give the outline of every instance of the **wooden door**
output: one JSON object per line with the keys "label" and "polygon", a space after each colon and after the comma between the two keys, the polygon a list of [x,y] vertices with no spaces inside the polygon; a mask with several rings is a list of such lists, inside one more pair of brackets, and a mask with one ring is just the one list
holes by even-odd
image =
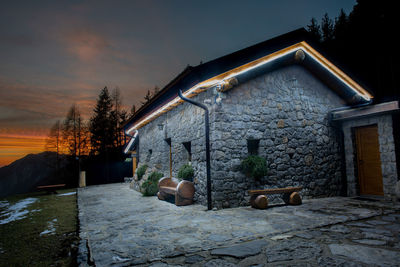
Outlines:
{"label": "wooden door", "polygon": [[360,195],[383,195],[383,191],[382,174],[380,157],[377,125],[373,125],[371,126],[356,128],[355,132],[357,151],[357,156],[358,176],[360,188]]}

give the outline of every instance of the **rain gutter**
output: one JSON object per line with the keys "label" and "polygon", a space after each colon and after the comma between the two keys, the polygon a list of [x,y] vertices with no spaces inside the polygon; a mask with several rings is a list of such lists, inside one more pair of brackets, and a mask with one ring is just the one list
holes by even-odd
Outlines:
{"label": "rain gutter", "polygon": [[206,105],[200,103],[193,100],[189,98],[184,97],[181,90],[179,88],[178,94],[181,99],[192,104],[197,106],[201,108],[205,111],[204,118],[205,116],[205,134],[206,156],[206,162],[207,184],[207,202],[208,210],[212,209],[211,189],[210,160],[210,149],[209,128],[209,111]]}

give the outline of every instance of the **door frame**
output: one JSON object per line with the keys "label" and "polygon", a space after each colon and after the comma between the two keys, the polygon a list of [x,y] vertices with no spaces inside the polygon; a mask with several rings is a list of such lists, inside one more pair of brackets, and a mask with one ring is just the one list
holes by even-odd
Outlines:
{"label": "door frame", "polygon": [[[359,195],[366,195],[384,197],[383,177],[382,170],[382,165],[380,157],[380,146],[379,141],[378,124],[374,124],[366,125],[355,127],[353,128],[354,132],[354,139],[355,157],[355,163],[357,179],[359,187]],[[380,182],[382,186],[382,192],[365,192],[366,188],[365,187],[365,178],[362,177],[364,168],[360,165],[363,164],[361,157],[362,157],[362,152],[360,143],[361,141],[360,131],[366,128],[375,128],[377,135],[377,149],[379,156],[378,160],[378,164],[380,172],[378,179],[378,181],[380,177]]]}

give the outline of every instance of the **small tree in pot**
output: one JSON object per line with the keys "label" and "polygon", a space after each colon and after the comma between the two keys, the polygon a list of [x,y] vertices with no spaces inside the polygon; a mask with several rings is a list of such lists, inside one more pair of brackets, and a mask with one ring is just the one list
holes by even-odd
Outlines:
{"label": "small tree in pot", "polygon": [[188,181],[193,182],[194,172],[194,170],[192,166],[188,164],[185,164],[179,169],[178,174],[178,178]]}
{"label": "small tree in pot", "polygon": [[157,194],[158,190],[158,183],[161,177],[162,179],[163,175],[164,174],[157,172],[152,172],[149,176],[147,180],[141,185],[141,191],[144,197],[145,196],[154,196]]}
{"label": "small tree in pot", "polygon": [[268,171],[266,160],[265,158],[255,155],[251,155],[246,158],[241,162],[240,169],[242,173],[249,177],[253,177],[254,179],[258,180],[267,175]]}
{"label": "small tree in pot", "polygon": [[138,168],[136,172],[138,181],[140,181],[144,175],[148,167],[148,166],[149,165],[146,164],[142,165]]}

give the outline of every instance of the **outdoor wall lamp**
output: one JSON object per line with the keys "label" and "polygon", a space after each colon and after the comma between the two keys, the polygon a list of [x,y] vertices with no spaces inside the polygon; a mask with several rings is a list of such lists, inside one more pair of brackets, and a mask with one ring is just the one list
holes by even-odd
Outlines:
{"label": "outdoor wall lamp", "polygon": [[161,123],[157,125],[159,126],[158,127],[160,131],[162,131],[164,126],[165,125]]}
{"label": "outdoor wall lamp", "polygon": [[215,103],[219,105],[220,104],[221,104],[222,99],[221,94],[222,93],[218,92],[215,98]]}

